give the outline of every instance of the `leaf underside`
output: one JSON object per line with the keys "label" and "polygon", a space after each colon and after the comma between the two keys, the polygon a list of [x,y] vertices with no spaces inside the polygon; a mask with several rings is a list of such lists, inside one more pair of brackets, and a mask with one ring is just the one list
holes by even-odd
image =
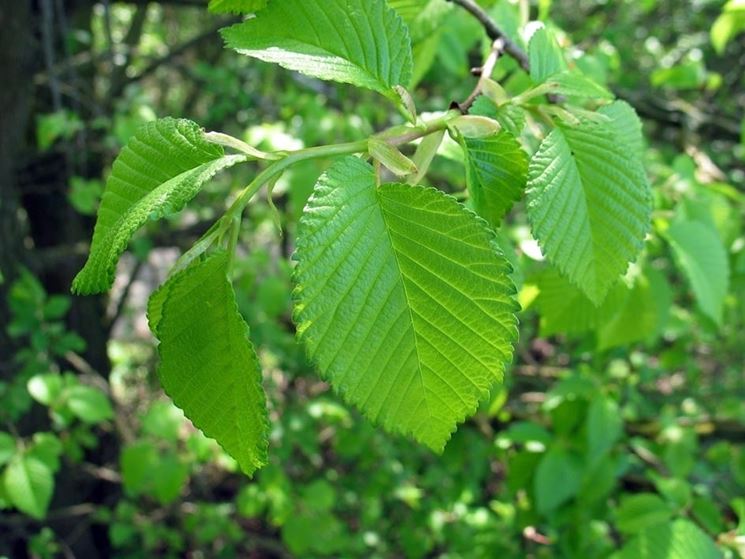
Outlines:
{"label": "leaf underside", "polygon": [[184,119],[165,118],[147,124],[133,137],[115,160],[99,209],[88,260],[73,282],[73,291],[80,294],[106,292],[113,284],[117,262],[135,231],[149,219],[156,219],[178,211],[197,194],[202,185],[219,171],[247,159],[244,155],[225,155],[222,147],[206,142],[199,126],[195,123]]}
{"label": "leaf underside", "polygon": [[651,212],[651,194],[643,166],[633,153],[635,148],[620,130],[622,122],[613,120],[601,123],[582,121],[578,127],[557,127],[544,139],[529,165],[527,196],[527,209],[534,236],[551,262],[574,283],[597,305],[601,303],[612,285],[624,272],[640,250],[649,225]]}
{"label": "leaf underside", "polygon": [[243,471],[249,475],[266,463],[268,422],[259,362],[248,336],[248,327],[238,311],[233,290],[227,276],[228,257],[223,251],[192,265],[173,277],[152,295],[148,308],[150,328],[159,340],[160,365],[158,371],[162,387],[194,425],[216,441],[236,460]]}
{"label": "leaf underside", "polygon": [[411,435],[435,450],[441,450],[458,423],[471,414],[493,384],[500,381],[517,335],[514,290],[508,275],[511,268],[497,247],[493,233],[478,218],[453,199],[434,189],[400,184],[386,184],[376,188],[373,168],[358,158],[348,157],[335,164],[318,182],[301,221],[296,256],[295,320],[310,357],[324,376],[350,402],[360,407],[366,416],[394,432]]}
{"label": "leaf underside", "polygon": [[407,86],[412,74],[412,58],[409,32],[401,17],[382,0],[283,0],[272,2],[254,18],[221,31],[227,45],[243,54],[318,78],[346,83],[375,90],[395,100],[399,98],[393,87],[397,85]]}

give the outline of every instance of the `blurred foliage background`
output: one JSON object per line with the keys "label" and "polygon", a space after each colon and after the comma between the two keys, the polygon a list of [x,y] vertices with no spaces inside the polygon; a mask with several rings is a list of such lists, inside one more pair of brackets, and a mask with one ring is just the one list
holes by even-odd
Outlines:
{"label": "blurred foliage background", "polygon": [[[231,193],[251,180],[250,166],[222,175],[202,192],[197,205],[140,235],[123,261],[111,297],[73,298],[67,295],[71,279],[83,263],[104,179],[115,154],[141,124],[162,115],[183,116],[266,149],[290,149],[360,139],[401,119],[370,93],[326,84],[225,51],[216,30],[234,20],[208,14],[203,0],[19,0],[0,4],[0,339],[0,557],[210,557],[671,558],[745,557],[745,125],[745,4],[736,0],[557,0],[480,2],[503,28],[514,35],[526,19],[539,19],[556,29],[572,62],[633,105],[643,118],[648,144],[644,157],[655,195],[654,235],[644,251],[644,281],[637,283],[622,313],[580,321],[581,303],[541,261],[519,205],[504,229],[505,247],[520,262],[521,340],[506,383],[452,438],[442,456],[376,429],[338,399],[307,364],[290,320],[290,275],[295,225],[324,162],[306,162],[285,174],[273,193],[284,229],[280,231],[267,204],[252,204],[240,237],[236,284],[241,311],[248,321],[262,361],[272,423],[270,465],[248,480],[218,446],[193,428],[158,388],[153,342],[144,319],[145,301],[180,253],[209,227]],[[470,92],[487,43],[478,23],[443,1],[444,18],[413,32],[417,65],[415,98],[420,110],[441,110]],[[721,320],[683,274],[685,251],[674,254],[660,236],[677,222],[696,223],[699,233],[728,255]],[[428,179],[438,187],[461,196],[464,189],[462,160],[437,159]],[[508,89],[522,77],[507,58],[494,75]]]}

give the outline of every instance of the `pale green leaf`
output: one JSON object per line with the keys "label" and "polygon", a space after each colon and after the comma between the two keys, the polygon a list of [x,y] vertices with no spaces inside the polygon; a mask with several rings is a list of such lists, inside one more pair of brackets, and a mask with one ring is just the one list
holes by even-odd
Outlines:
{"label": "pale green leaf", "polygon": [[527,181],[528,157],[515,137],[507,131],[503,131],[493,136],[481,139],[471,138],[464,138],[464,149],[466,160],[466,176],[467,186],[477,213],[495,227],[499,226],[503,218],[515,202],[521,198]]}
{"label": "pale green leaf", "polygon": [[245,14],[254,13],[266,7],[267,3],[267,0],[209,0],[208,10],[213,13],[222,13]]}
{"label": "pale green leaf", "polygon": [[651,206],[650,188],[642,164],[618,132],[621,122],[594,123],[584,120],[580,126],[555,128],[543,141],[530,162],[527,195],[527,207],[534,237],[538,240],[545,255],[597,305],[601,303],[609,290],[640,251],[650,222]]}
{"label": "pale green leaf", "polygon": [[530,77],[536,83],[542,83],[550,77],[568,69],[561,49],[557,43],[552,32],[544,27],[541,27],[534,32],[529,42],[528,49],[530,68]]}
{"label": "pale green leaf", "polygon": [[159,350],[161,362],[158,372],[163,388],[194,425],[213,438],[237,461],[243,471],[249,475],[266,463],[267,443],[267,423],[265,398],[261,383],[261,371],[254,349],[248,338],[248,328],[238,311],[233,290],[227,276],[228,259],[226,253],[218,253],[202,261],[197,262],[173,277],[151,297],[148,313],[151,328],[160,341]]}
{"label": "pale green leaf", "polygon": [[412,74],[412,55],[408,29],[397,13],[382,0],[283,0],[272,2],[254,18],[223,30],[222,34],[228,46],[243,54],[318,78],[346,83],[375,90],[397,101],[399,96],[392,88],[397,85],[407,86]]}
{"label": "pale green leaf", "polygon": [[689,280],[698,305],[704,313],[717,323],[721,323],[725,298],[728,291],[729,279],[729,264],[726,251],[716,232],[700,222],[691,221],[677,223],[671,226],[667,234],[678,263]]}
{"label": "pale green leaf", "polygon": [[497,134],[501,129],[499,122],[491,118],[479,115],[473,115],[469,114],[459,116],[451,120],[448,125],[452,129],[456,130],[458,134],[468,138],[486,138]]}
{"label": "pale green leaf", "polygon": [[458,423],[473,413],[491,386],[501,380],[505,364],[510,361],[516,336],[514,289],[508,275],[510,268],[487,225],[453,199],[434,189],[390,183],[376,188],[373,168],[358,158],[348,157],[335,164],[318,182],[301,221],[296,257],[295,317],[299,335],[320,372],[350,402],[360,407],[365,415],[391,431],[410,435],[434,449],[441,450]]}
{"label": "pale green leaf", "polygon": [[669,523],[656,525],[643,531],[628,543],[614,559],[720,559],[724,556],[717,548],[713,540],[694,524],[687,520],[679,519]]}
{"label": "pale green leaf", "polygon": [[156,219],[181,210],[187,202],[197,194],[202,184],[223,169],[245,160],[245,155],[225,155],[222,147],[206,141],[199,126],[189,120],[166,118],[145,125],[130,141],[115,160],[99,209],[88,261],[73,282],[73,292],[88,294],[107,291],[113,283],[117,261],[135,231],[150,219]]}
{"label": "pale green leaf", "polygon": [[34,456],[26,454],[18,454],[11,459],[6,468],[4,478],[6,495],[12,504],[21,511],[37,519],[41,519],[45,516],[52,497],[54,486],[53,472],[46,463]]}
{"label": "pale green leaf", "polygon": [[417,172],[417,168],[413,161],[401,153],[398,148],[387,142],[377,138],[373,137],[368,140],[368,150],[371,157],[378,161],[397,176],[405,176]]}

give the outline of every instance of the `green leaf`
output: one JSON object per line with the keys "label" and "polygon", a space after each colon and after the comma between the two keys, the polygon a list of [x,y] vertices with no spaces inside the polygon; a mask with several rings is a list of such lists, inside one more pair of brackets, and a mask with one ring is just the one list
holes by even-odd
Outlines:
{"label": "green leaf", "polygon": [[124,488],[129,495],[135,496],[144,492],[152,481],[151,472],[157,462],[158,457],[157,450],[152,442],[141,440],[125,447],[120,454],[120,466],[122,474],[122,480]]}
{"label": "green leaf", "polygon": [[267,0],[209,0],[208,10],[212,13],[222,13],[245,14],[254,13],[266,7],[267,3]]}
{"label": "green leaf", "polygon": [[702,223],[692,221],[676,223],[669,228],[667,235],[677,260],[690,283],[697,302],[702,311],[718,324],[721,324],[725,297],[728,291],[729,279],[729,264],[726,251],[716,232]]}
{"label": "green leaf", "polygon": [[223,169],[245,160],[245,155],[225,155],[222,147],[206,141],[200,128],[196,123],[182,119],[165,118],[145,125],[130,141],[115,160],[99,209],[88,261],[73,282],[73,291],[82,295],[107,291],[113,283],[117,261],[135,231],[150,219],[156,219],[178,211],[197,194],[202,184]]}
{"label": "green leaf", "polygon": [[649,226],[651,210],[651,195],[644,168],[620,132],[623,120],[595,124],[584,119],[580,126],[555,128],[543,141],[530,162],[527,195],[527,209],[534,236],[551,262],[589,297],[597,306],[603,301],[610,288],[625,271],[640,250]]}
{"label": "green leaf", "polygon": [[248,327],[238,311],[233,290],[227,276],[228,256],[221,252],[192,265],[172,278],[151,297],[148,312],[151,329],[160,341],[159,350],[161,362],[158,372],[163,388],[194,425],[219,443],[238,463],[243,471],[249,475],[266,463],[267,443],[266,435],[267,429],[266,407],[258,359],[248,336]]}
{"label": "green leaf", "polygon": [[49,406],[61,395],[64,387],[63,377],[57,373],[46,373],[33,376],[27,383],[27,389],[30,395],[38,402],[44,405]]}
{"label": "green leaf", "polygon": [[520,107],[511,103],[506,103],[498,106],[491,100],[481,94],[475,101],[469,112],[476,115],[488,116],[498,121],[504,130],[508,131],[518,138],[524,127],[526,120],[526,112]]}
{"label": "green leaf", "polygon": [[516,138],[509,132],[503,131],[493,136],[484,139],[464,138],[466,162],[466,178],[468,189],[477,213],[487,220],[493,227],[499,227],[502,219],[514,204],[522,195],[527,181],[528,163],[527,155]]}
{"label": "green leaf", "polygon": [[599,393],[592,401],[589,407],[586,421],[587,435],[587,456],[589,465],[595,465],[611,450],[622,434],[623,423],[617,403],[613,400]]}
{"label": "green leaf", "polygon": [[413,23],[431,1],[429,0],[387,0],[388,5],[398,13],[407,25]]}
{"label": "green leaf", "polygon": [[710,537],[689,520],[679,519],[667,524],[660,524],[643,531],[626,545],[618,555],[616,559],[720,559],[724,557]]}
{"label": "green leaf", "polygon": [[558,447],[554,447],[548,451],[539,464],[535,474],[534,484],[536,507],[539,513],[544,514],[551,512],[576,495],[580,486],[581,474],[581,463],[577,457],[568,450]]}
{"label": "green leaf", "polygon": [[74,415],[84,422],[93,424],[114,418],[114,413],[108,398],[100,391],[91,387],[81,385],[77,385],[69,388],[65,393],[66,405]]}
{"label": "green leaf", "polygon": [[360,407],[365,415],[391,431],[410,435],[434,449],[441,450],[458,423],[473,412],[490,387],[501,379],[505,364],[510,361],[516,334],[514,288],[508,275],[511,268],[498,249],[492,232],[480,220],[453,199],[434,189],[400,184],[386,184],[376,188],[373,168],[358,158],[348,157],[338,162],[319,179],[300,224],[296,258],[295,318],[299,335],[322,374],[350,402]]}
{"label": "green leaf", "polygon": [[12,456],[16,453],[16,443],[14,438],[9,434],[4,432],[0,432],[0,466],[1,466],[10,460]]}
{"label": "green leaf", "polygon": [[613,94],[604,87],[585,75],[578,71],[571,71],[565,70],[552,75],[545,79],[545,83],[550,84],[556,88],[554,92],[569,97],[584,98],[613,99]]}
{"label": "green leaf", "polygon": [[400,17],[382,0],[283,0],[272,2],[254,18],[222,30],[222,34],[228,46],[243,54],[318,78],[346,83],[375,90],[398,102],[399,97],[393,88],[397,85],[407,86],[412,74],[412,54],[408,30]]}
{"label": "green leaf", "polygon": [[628,346],[630,344],[648,339],[654,335],[661,320],[661,312],[667,312],[667,309],[660,310],[653,290],[649,280],[645,276],[640,276],[635,279],[633,286],[626,290],[627,294],[623,306],[611,317],[606,319],[598,330],[598,349],[603,350],[614,347]]}
{"label": "green leaf", "polygon": [[642,123],[635,111],[627,102],[619,100],[602,107],[597,111],[611,119],[611,124],[616,138],[626,146],[632,150],[633,155],[641,160],[643,156],[645,147],[642,129]]}
{"label": "green leaf", "polygon": [[745,31],[745,1],[741,0],[730,0],[724,7],[722,12],[714,22],[710,31],[712,45],[717,53],[721,55],[730,41],[739,34]]}
{"label": "green leaf", "polygon": [[6,495],[12,504],[21,511],[37,519],[42,519],[46,514],[52,497],[54,486],[53,472],[47,464],[35,456],[27,454],[18,454],[11,459],[6,468],[4,478]]}
{"label": "green leaf", "polygon": [[595,306],[580,289],[573,285],[553,268],[548,268],[539,274],[535,280],[540,291],[535,303],[540,315],[540,335],[549,336],[556,334],[580,334],[596,329],[619,311],[623,306],[628,296],[628,289],[623,282],[619,282],[615,285],[599,307]]}
{"label": "green leaf", "polygon": [[530,68],[530,77],[536,83],[543,83],[548,78],[563,71],[567,70],[567,65],[561,49],[557,43],[552,32],[542,26],[534,32],[529,42],[528,49]]}
{"label": "green leaf", "polygon": [[673,512],[670,506],[657,495],[650,493],[644,493],[640,494],[625,496],[616,514],[616,525],[619,531],[629,534],[637,533],[645,529],[668,521],[671,517]]}

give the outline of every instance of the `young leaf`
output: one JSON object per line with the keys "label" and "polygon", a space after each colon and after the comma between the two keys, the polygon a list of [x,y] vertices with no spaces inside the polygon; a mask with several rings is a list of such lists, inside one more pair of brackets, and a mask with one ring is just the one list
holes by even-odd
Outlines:
{"label": "young leaf", "polygon": [[255,13],[260,10],[266,7],[267,0],[209,0],[208,10],[212,13],[222,13],[245,14]]}
{"label": "young leaf", "polygon": [[470,115],[470,114],[457,117],[449,122],[450,126],[458,131],[462,136],[469,138],[485,138],[496,134],[501,130],[501,126],[498,121],[488,117],[477,115]]}
{"label": "young leaf", "polygon": [[417,167],[410,159],[403,154],[394,146],[383,140],[373,137],[368,140],[368,149],[369,153],[373,158],[381,163],[397,176],[405,176],[417,172]]}
{"label": "young leaf", "polygon": [[542,83],[550,77],[568,69],[561,49],[554,38],[553,33],[544,27],[541,27],[534,32],[529,42],[528,50],[530,65],[530,77],[536,83]]}
{"label": "young leaf", "polygon": [[649,225],[651,209],[651,195],[644,169],[629,141],[620,131],[625,129],[626,120],[620,117],[614,121],[603,123],[582,122],[581,126],[555,128],[543,141],[530,162],[527,193],[528,215],[534,235],[549,259],[597,305],[601,303],[613,283],[621,276],[640,250]]}
{"label": "young leaf", "polygon": [[45,516],[52,497],[54,486],[54,479],[52,470],[45,462],[30,454],[19,454],[14,456],[8,464],[4,474],[5,492],[11,503],[21,511],[37,519],[41,519]]}
{"label": "young leaf", "polygon": [[408,30],[400,17],[382,0],[283,0],[272,2],[254,18],[222,30],[222,34],[228,46],[243,54],[318,78],[346,83],[375,90],[399,103],[399,96],[393,87],[397,85],[407,86],[412,74],[412,54]]}
{"label": "young leaf", "polygon": [[724,302],[728,290],[729,280],[729,264],[726,251],[715,231],[700,222],[689,221],[674,224],[667,232],[669,240],[679,264],[691,284],[696,300],[702,311],[716,323],[721,324]]}
{"label": "young leaf", "polygon": [[202,261],[195,263],[172,278],[152,295],[148,310],[150,327],[160,341],[159,350],[161,362],[158,372],[163,388],[194,425],[213,438],[237,461],[243,471],[249,475],[266,463],[267,443],[266,435],[267,425],[265,397],[261,384],[261,373],[257,357],[248,336],[248,328],[238,311],[232,287],[227,276],[228,254],[218,253]]}
{"label": "young leaf", "polygon": [[115,160],[99,209],[88,261],[73,282],[72,290],[80,295],[107,291],[113,283],[117,261],[135,231],[149,219],[156,219],[179,210],[197,194],[202,185],[219,171],[246,159],[245,155],[225,155],[221,146],[205,141],[202,131],[196,123],[182,119],[165,118],[145,125],[130,141]]}
{"label": "young leaf", "polygon": [[507,131],[503,131],[493,136],[484,139],[464,138],[464,149],[466,160],[466,177],[468,189],[477,213],[495,227],[499,226],[504,215],[508,212],[515,201],[519,200],[523,193],[527,181],[528,157],[515,137]]}
{"label": "young leaf", "polygon": [[389,183],[376,188],[373,168],[358,158],[348,157],[335,164],[319,179],[300,224],[296,258],[295,318],[299,335],[323,376],[350,402],[360,407],[365,415],[391,431],[408,434],[436,450],[441,450],[458,423],[471,414],[493,384],[501,380],[505,364],[511,359],[516,333],[514,288],[508,274],[511,268],[497,247],[493,234],[483,222],[453,199],[432,188]]}

